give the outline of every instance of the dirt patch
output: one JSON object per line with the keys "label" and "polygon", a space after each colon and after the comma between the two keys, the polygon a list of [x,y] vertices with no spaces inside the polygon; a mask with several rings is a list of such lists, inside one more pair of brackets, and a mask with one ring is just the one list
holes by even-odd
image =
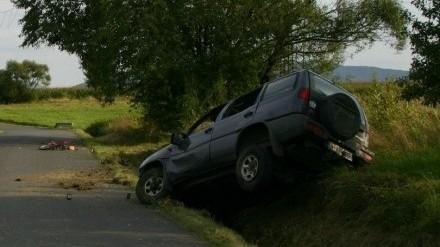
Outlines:
{"label": "dirt patch", "polygon": [[108,183],[112,183],[111,171],[107,169],[103,168],[94,168],[92,169],[86,169],[73,171],[69,170],[60,170],[47,173],[30,177],[23,178],[24,181],[33,182],[43,185],[58,186],[64,189],[75,189],[79,191],[86,191],[94,189],[100,185]]}

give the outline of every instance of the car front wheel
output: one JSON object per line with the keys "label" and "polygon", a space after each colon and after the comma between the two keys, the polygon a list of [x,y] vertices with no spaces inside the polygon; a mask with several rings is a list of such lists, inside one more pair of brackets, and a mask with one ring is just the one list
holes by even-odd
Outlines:
{"label": "car front wheel", "polygon": [[269,147],[266,145],[255,145],[245,148],[240,152],[238,160],[236,166],[236,176],[238,183],[243,190],[248,191],[254,191],[262,188],[268,185],[272,177],[273,157]]}
{"label": "car front wheel", "polygon": [[164,198],[169,194],[168,189],[166,178],[162,169],[157,167],[153,167],[148,169],[142,173],[138,181],[136,188],[136,194],[139,200],[143,204],[150,204]]}

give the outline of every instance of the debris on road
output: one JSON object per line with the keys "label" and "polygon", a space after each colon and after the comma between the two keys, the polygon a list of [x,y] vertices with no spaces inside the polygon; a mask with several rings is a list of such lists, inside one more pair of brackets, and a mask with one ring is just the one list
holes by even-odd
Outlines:
{"label": "debris on road", "polygon": [[21,177],[22,180],[32,184],[38,184],[48,186],[56,186],[66,190],[66,193],[71,190],[80,191],[88,191],[93,190],[102,186],[106,184],[112,184],[112,177],[111,170],[102,168],[86,168],[79,170],[56,170],[48,172],[32,174],[32,175]]}
{"label": "debris on road", "polygon": [[16,180],[15,178],[15,182],[21,182],[23,180],[21,178],[17,178]]}
{"label": "debris on road", "polygon": [[66,197],[67,200],[72,200],[72,194],[67,194]]}
{"label": "debris on road", "polygon": [[64,150],[75,151],[79,149],[75,146],[75,145],[68,141],[52,141],[45,145],[40,146],[39,150]]}

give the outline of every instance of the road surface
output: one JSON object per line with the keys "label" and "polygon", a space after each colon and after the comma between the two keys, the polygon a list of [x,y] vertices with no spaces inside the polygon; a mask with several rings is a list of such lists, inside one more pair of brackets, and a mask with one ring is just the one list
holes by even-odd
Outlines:
{"label": "road surface", "polygon": [[[122,246],[126,247],[137,246],[206,246],[202,242],[187,232],[161,216],[156,210],[146,208],[138,203],[136,198],[126,200],[127,188],[114,185],[102,185],[90,191],[82,192],[71,189],[65,190],[49,179],[45,179],[45,174],[92,168],[97,166],[98,162],[88,150],[82,147],[79,151],[38,151],[39,146],[52,140],[70,140],[78,143],[76,136],[68,131],[10,125],[0,123],[0,246],[15,246],[19,247],[34,246]],[[67,194],[72,194],[72,200],[67,200]]]}

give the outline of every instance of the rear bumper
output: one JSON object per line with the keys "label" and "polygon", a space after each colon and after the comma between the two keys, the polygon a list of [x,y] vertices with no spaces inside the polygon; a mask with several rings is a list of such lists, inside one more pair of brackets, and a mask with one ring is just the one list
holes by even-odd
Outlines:
{"label": "rear bumper", "polygon": [[[345,159],[354,162],[361,160],[367,163],[371,163],[374,159],[374,153],[367,148],[358,138],[345,142],[343,142],[332,137],[324,127],[315,121],[308,121],[305,128],[306,131],[300,136],[287,143],[286,148],[287,155],[291,155],[293,154],[306,162],[310,160],[311,162],[318,161],[323,159],[328,160]],[[340,152],[335,152],[334,148],[332,149],[335,145],[340,147]],[[297,151],[293,149],[301,150]]]}

